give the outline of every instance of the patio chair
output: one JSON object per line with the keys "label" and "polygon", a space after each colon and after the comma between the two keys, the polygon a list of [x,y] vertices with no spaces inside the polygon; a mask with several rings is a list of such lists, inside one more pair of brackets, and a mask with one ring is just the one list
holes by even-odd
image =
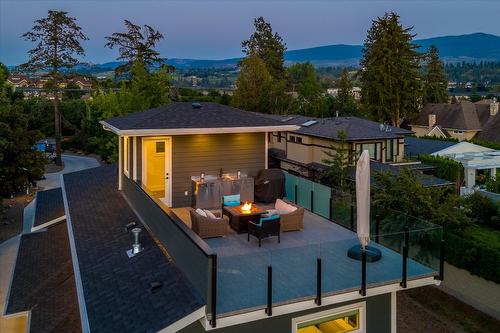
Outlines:
{"label": "patio chair", "polygon": [[251,221],[248,222],[248,233],[247,240],[250,241],[250,235],[256,237],[259,241],[259,247],[261,247],[261,243],[262,239],[267,237],[278,236],[278,243],[280,243],[280,215],[270,215],[272,216],[264,217],[260,218],[259,224]]}
{"label": "patio chair", "polygon": [[[189,208],[192,226],[192,230],[202,238],[224,237],[227,233],[228,227],[228,219],[221,217],[222,218],[214,217],[210,217],[201,215],[193,209]],[[220,216],[222,215],[215,213]]]}
{"label": "patio chair", "polygon": [[222,203],[221,214],[222,216],[226,215],[226,216],[230,217],[229,215],[224,209],[225,206],[232,207],[241,205],[241,195],[239,194],[236,194],[232,195],[226,195],[222,197]]}
{"label": "patio chair", "polygon": [[304,227],[303,222],[304,212],[304,208],[293,204],[287,201],[277,199],[275,205],[275,209],[279,211],[280,216],[281,232],[289,231],[302,230]]}

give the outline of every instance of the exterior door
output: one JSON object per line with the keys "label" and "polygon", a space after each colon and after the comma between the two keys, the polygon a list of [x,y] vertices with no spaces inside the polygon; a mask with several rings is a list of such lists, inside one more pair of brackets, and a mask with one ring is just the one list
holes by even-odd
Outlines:
{"label": "exterior door", "polygon": [[145,153],[144,165],[145,165],[143,177],[145,186],[158,198],[164,203],[171,207],[171,151],[170,138],[148,138],[143,140],[144,144],[143,148]]}

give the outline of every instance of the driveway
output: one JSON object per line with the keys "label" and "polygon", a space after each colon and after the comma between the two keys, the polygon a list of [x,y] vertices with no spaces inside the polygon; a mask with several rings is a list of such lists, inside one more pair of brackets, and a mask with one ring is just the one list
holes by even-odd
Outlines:
{"label": "driveway", "polygon": [[[12,272],[16,260],[17,250],[19,245],[20,235],[17,235],[0,244],[0,317],[3,312]],[[62,157],[64,164],[64,168],[62,171],[45,175],[46,179],[38,182],[38,186],[45,190],[53,188],[60,187],[60,175],[85,169],[97,167],[101,164],[94,158],[75,155],[69,155],[63,154]],[[35,205],[34,200],[24,209],[23,222],[23,233],[30,233],[34,215]]]}
{"label": "driveway", "polygon": [[62,159],[64,163],[64,168],[62,171],[48,174],[45,175],[46,179],[38,181],[37,185],[45,190],[60,187],[60,175],[62,174],[69,173],[99,166],[99,162],[95,158],[75,155],[69,155],[63,154]]}

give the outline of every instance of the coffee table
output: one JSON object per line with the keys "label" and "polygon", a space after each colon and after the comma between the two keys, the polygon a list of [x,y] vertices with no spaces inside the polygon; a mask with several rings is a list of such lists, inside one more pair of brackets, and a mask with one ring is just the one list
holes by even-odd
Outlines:
{"label": "coffee table", "polygon": [[243,233],[247,232],[248,228],[248,221],[258,221],[260,217],[266,210],[262,207],[253,203],[250,211],[243,211],[242,208],[243,205],[235,206],[223,206],[222,213],[229,217],[229,223],[232,229],[239,233]]}

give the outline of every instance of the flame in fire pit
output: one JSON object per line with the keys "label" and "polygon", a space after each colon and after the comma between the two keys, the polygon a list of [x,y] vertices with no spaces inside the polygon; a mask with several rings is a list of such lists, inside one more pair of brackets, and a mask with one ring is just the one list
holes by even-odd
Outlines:
{"label": "flame in fire pit", "polygon": [[241,207],[241,211],[244,213],[250,213],[252,208],[252,203],[248,202],[247,202]]}

